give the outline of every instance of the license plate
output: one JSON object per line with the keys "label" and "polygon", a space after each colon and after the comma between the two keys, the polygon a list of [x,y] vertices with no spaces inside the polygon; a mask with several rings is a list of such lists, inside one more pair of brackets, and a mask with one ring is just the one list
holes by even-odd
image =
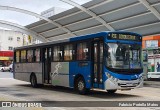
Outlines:
{"label": "license plate", "polygon": [[125,85],[129,86],[133,86],[133,84],[131,83],[129,83]]}

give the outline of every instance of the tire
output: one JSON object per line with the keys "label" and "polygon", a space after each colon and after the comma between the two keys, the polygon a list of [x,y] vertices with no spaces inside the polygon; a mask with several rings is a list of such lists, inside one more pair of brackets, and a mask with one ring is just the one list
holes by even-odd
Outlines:
{"label": "tire", "polygon": [[78,93],[83,95],[87,93],[88,89],[86,89],[86,87],[84,79],[81,77],[79,77],[76,82],[76,89],[78,92]]}
{"label": "tire", "polygon": [[110,94],[114,94],[117,90],[108,90],[106,91]]}
{"label": "tire", "polygon": [[31,86],[34,88],[37,88],[38,87],[37,80],[36,76],[35,75],[31,75],[30,82],[31,82]]}
{"label": "tire", "polygon": [[4,69],[0,69],[2,70],[3,73],[4,71]]}

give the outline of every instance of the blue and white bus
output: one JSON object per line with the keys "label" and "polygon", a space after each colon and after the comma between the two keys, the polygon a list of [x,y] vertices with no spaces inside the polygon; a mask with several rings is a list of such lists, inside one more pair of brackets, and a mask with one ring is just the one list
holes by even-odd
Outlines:
{"label": "blue and white bus", "polygon": [[142,36],[136,33],[128,32],[123,32],[104,32],[76,37],[63,40],[55,41],[39,44],[21,47],[15,48],[14,53],[14,78],[20,80],[30,82],[32,87],[36,87],[41,84],[49,84],[55,86],[62,86],[71,88],[75,88],[80,94],[85,94],[88,90],[93,89],[99,89],[106,90],[110,93],[114,93],[117,90],[130,90],[135,88],[139,88],[143,86],[142,69],[142,57],[141,53],[142,51],[141,47],[142,41]]}

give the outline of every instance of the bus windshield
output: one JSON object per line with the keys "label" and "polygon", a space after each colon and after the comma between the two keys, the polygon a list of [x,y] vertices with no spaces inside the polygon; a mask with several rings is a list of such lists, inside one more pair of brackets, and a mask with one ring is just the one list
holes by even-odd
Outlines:
{"label": "bus windshield", "polygon": [[106,54],[106,65],[108,68],[121,69],[142,69],[141,64],[141,45],[133,44],[135,45],[131,44],[127,44],[115,43],[106,43],[106,50],[105,48]]}

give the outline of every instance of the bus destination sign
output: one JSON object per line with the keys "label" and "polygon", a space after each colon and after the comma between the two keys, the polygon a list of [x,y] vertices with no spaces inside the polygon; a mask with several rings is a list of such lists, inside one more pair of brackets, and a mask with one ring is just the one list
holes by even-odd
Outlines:
{"label": "bus destination sign", "polygon": [[113,34],[109,34],[108,39],[121,40],[126,40],[137,41],[141,41],[141,37],[139,36],[132,35],[128,34],[123,34],[111,33]]}

